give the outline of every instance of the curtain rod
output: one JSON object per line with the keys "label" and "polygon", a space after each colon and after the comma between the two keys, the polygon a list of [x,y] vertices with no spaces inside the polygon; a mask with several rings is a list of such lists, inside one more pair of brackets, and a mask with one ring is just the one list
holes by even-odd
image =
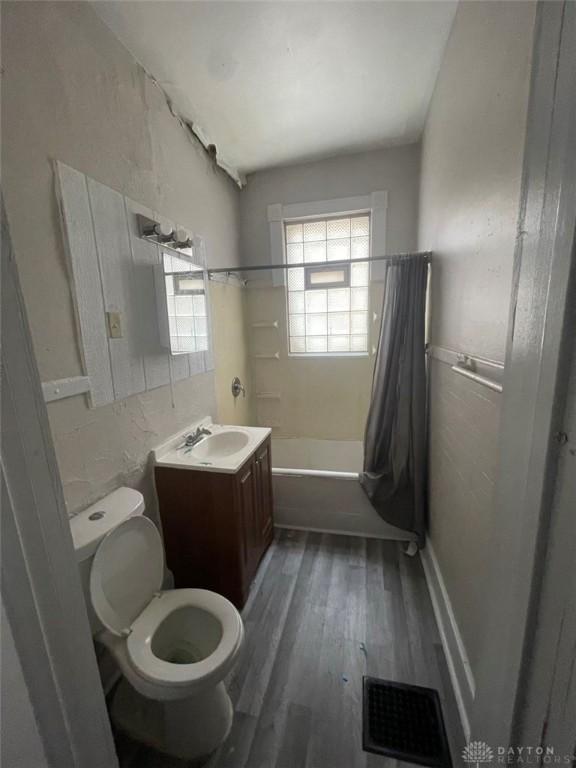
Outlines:
{"label": "curtain rod", "polygon": [[357,259],[353,259],[332,261],[304,262],[292,264],[283,263],[277,264],[244,266],[207,269],[208,275],[219,274],[226,274],[238,272],[257,271],[280,269],[284,270],[305,267],[326,267],[347,265],[355,263],[382,261],[400,261],[407,258],[415,256],[424,256],[428,262],[432,255],[432,251],[424,251],[382,256],[374,256]]}

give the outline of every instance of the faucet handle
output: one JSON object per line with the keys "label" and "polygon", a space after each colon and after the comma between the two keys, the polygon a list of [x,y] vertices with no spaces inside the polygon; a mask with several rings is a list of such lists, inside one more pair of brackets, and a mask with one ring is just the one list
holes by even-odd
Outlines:
{"label": "faucet handle", "polygon": [[242,393],[243,397],[246,398],[246,393],[245,388],[242,384],[240,379],[236,376],[233,380],[231,386],[231,391],[235,399]]}
{"label": "faucet handle", "polygon": [[196,445],[203,436],[211,435],[213,433],[203,426],[198,426],[194,432],[190,434],[185,437],[183,447],[190,448]]}

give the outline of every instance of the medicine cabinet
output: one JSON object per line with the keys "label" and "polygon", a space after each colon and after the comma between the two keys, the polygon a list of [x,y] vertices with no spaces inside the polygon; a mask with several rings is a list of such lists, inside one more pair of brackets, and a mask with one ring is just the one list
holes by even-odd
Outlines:
{"label": "medicine cabinet", "polygon": [[189,256],[162,248],[161,263],[155,267],[155,279],[160,337],[161,344],[173,355],[189,354],[197,352],[207,352],[210,348],[210,332],[207,277],[205,269],[194,261],[193,255]]}

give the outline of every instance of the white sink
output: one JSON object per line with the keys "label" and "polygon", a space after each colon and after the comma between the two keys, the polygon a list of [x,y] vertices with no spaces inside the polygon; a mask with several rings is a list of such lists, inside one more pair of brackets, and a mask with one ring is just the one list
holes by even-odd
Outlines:
{"label": "white sink", "polygon": [[[269,428],[213,424],[210,418],[206,418],[192,425],[185,431],[175,435],[153,452],[156,465],[198,471],[234,473],[242,466],[271,433]],[[186,445],[186,438],[195,434],[198,429],[203,429],[211,432],[193,446]]]}
{"label": "white sink", "polygon": [[250,438],[246,432],[231,429],[229,430],[224,430],[203,438],[197,445],[192,448],[192,453],[199,458],[209,460],[217,460],[221,458],[227,457],[240,451],[248,445]]}

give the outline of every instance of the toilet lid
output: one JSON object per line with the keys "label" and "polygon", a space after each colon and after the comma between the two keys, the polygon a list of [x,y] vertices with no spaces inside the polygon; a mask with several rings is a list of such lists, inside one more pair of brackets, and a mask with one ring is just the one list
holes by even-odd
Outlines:
{"label": "toilet lid", "polygon": [[105,627],[115,634],[119,635],[126,634],[134,621],[148,604],[154,595],[162,587],[164,568],[164,556],[162,540],[156,527],[147,517],[137,516],[128,519],[108,533],[104,538],[96,551],[90,574],[90,592],[93,607],[97,616]]}

